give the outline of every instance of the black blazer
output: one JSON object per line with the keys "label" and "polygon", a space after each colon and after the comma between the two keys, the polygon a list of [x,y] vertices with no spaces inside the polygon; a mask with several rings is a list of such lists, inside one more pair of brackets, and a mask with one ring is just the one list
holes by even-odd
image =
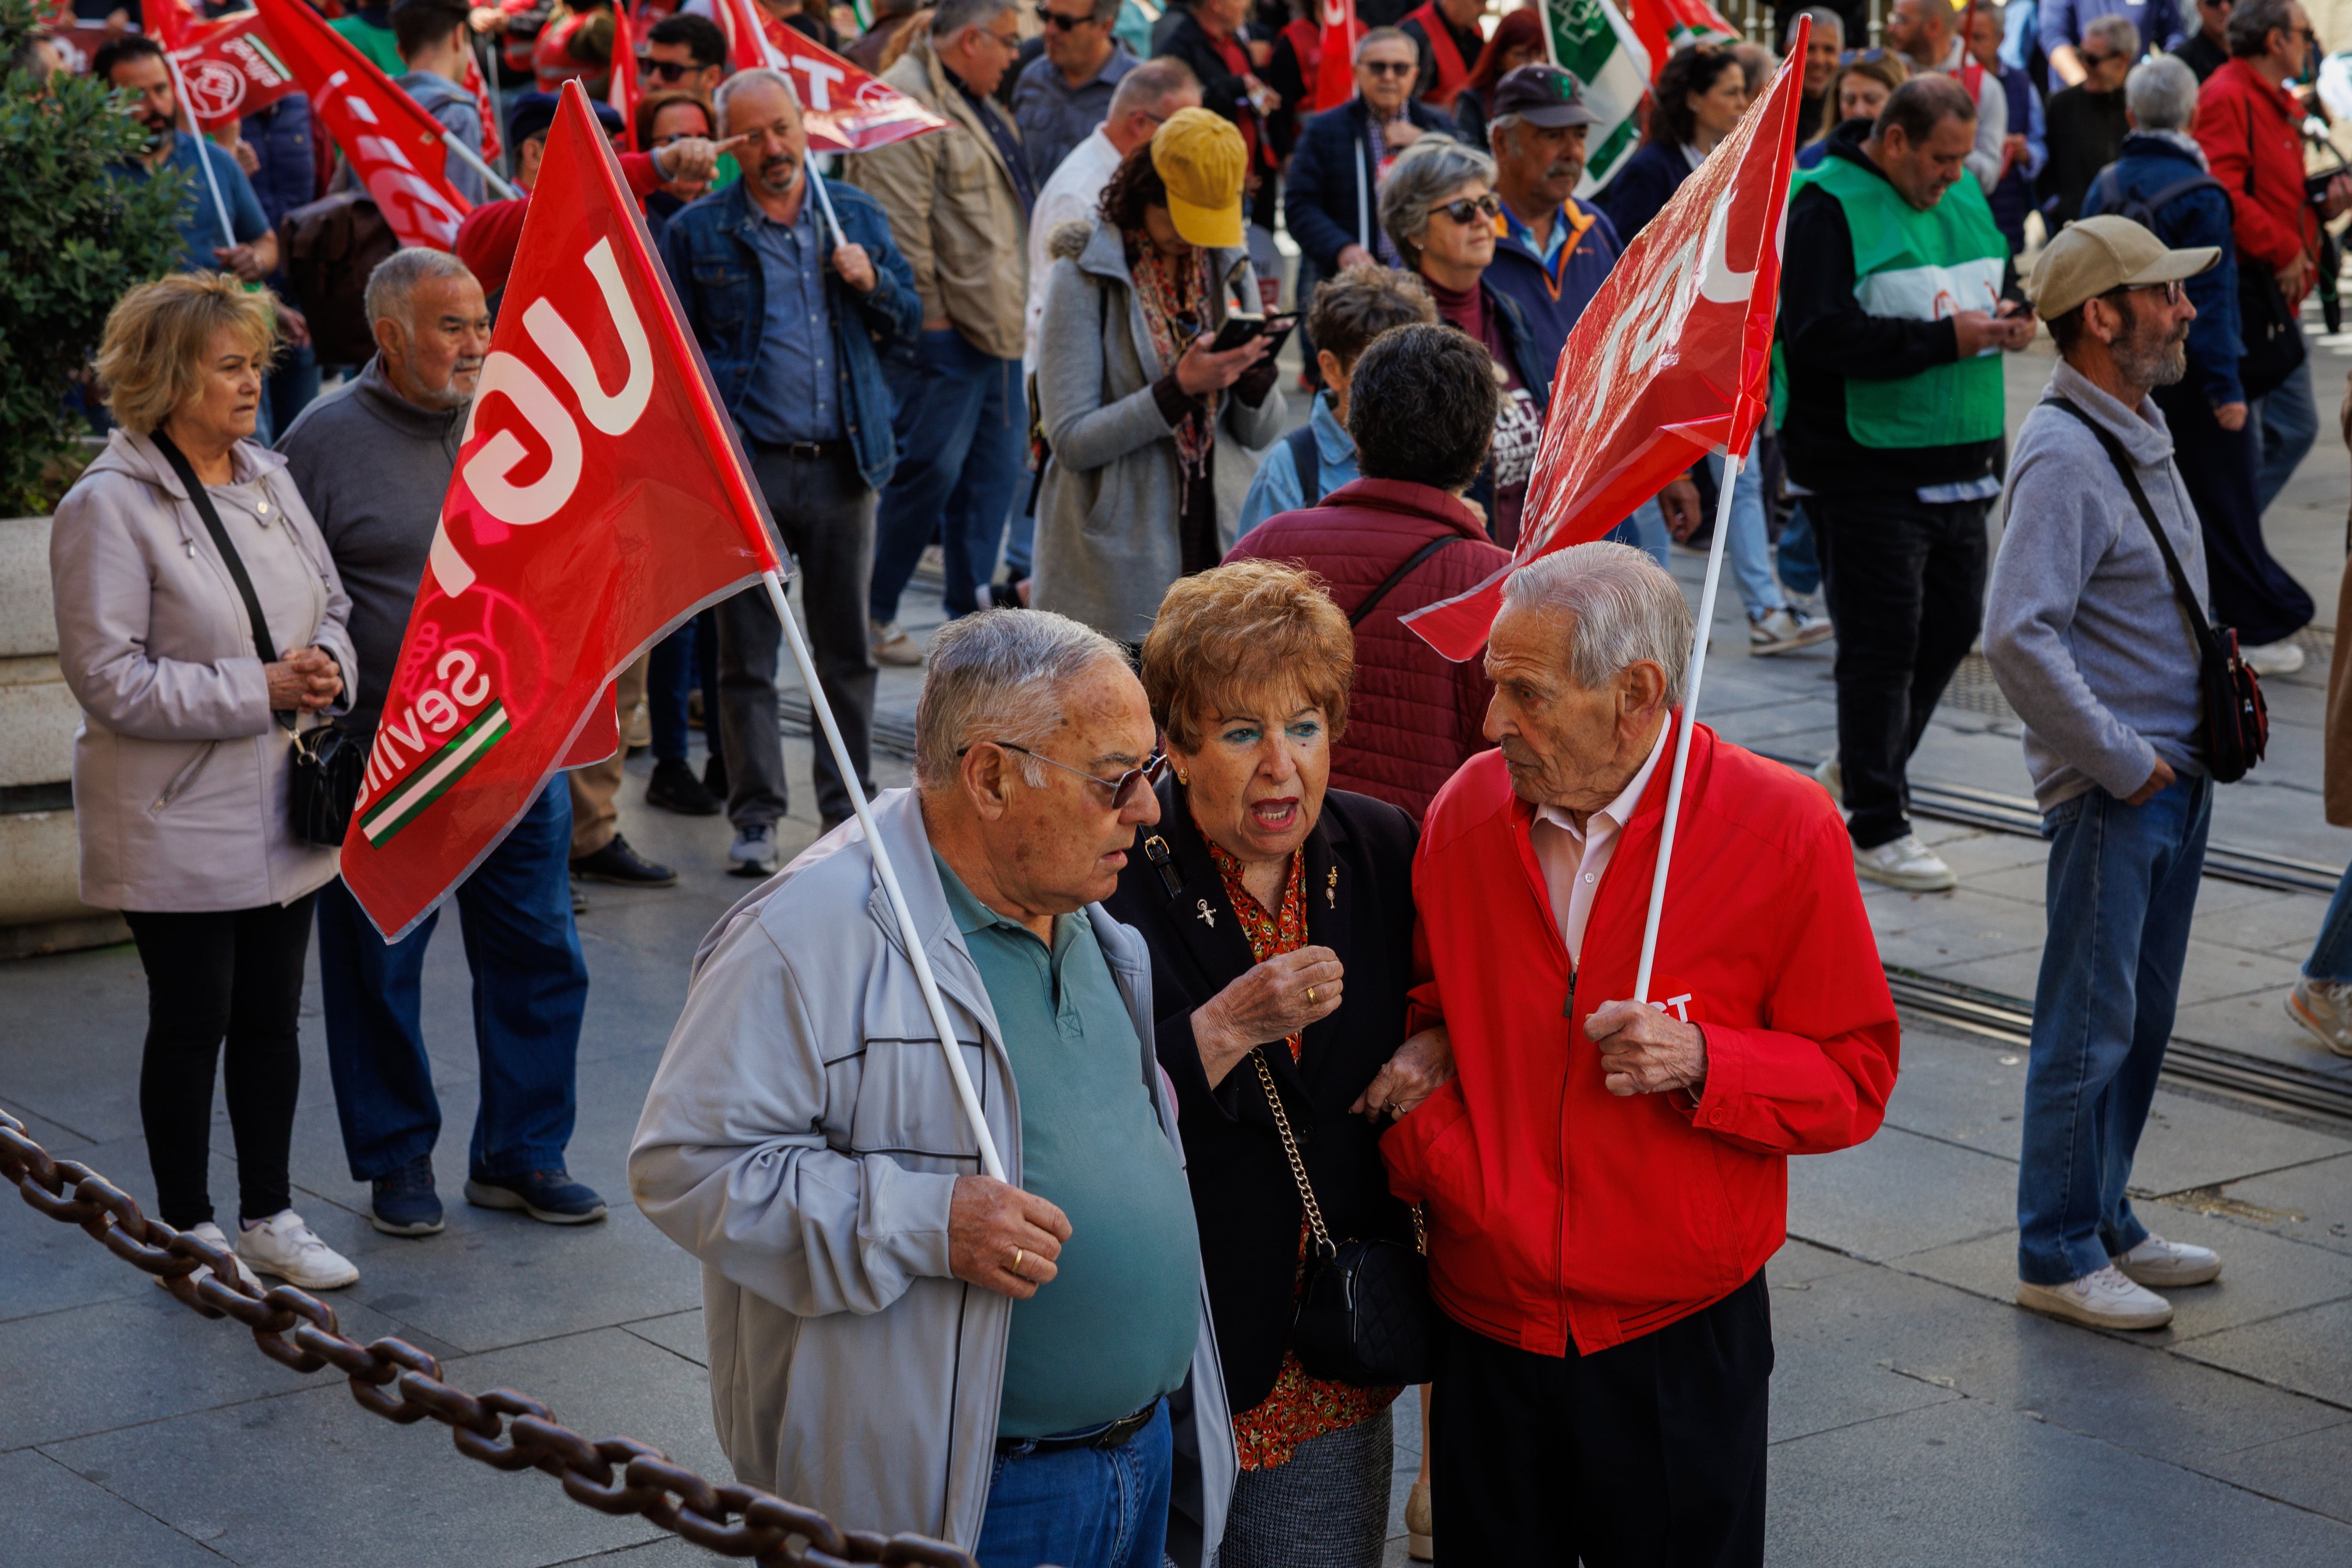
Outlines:
{"label": "black blazer", "polygon": [[[1159,786],[1161,822],[1139,833],[1108,910],[1143,934],[1151,954],[1158,1058],[1173,1080],[1212,1308],[1231,1409],[1251,1409],[1271,1392],[1295,1316],[1294,1281],[1303,1208],[1255,1068],[1244,1058],[1213,1090],[1202,1066],[1190,1025],[1192,1011],[1253,966],[1251,952],[1181,788],[1171,775]],[[1390,1194],[1374,1128],[1348,1109],[1404,1039],[1414,920],[1410,875],[1418,830],[1405,812],[1370,796],[1330,789],[1305,847],[1308,942],[1333,949],[1346,969],[1342,1006],[1306,1030],[1297,1064],[1279,1041],[1265,1048],[1333,1241],[1378,1236],[1411,1242],[1410,1213]],[[1144,848],[1155,836],[1166,845],[1179,889],[1172,896]]]}

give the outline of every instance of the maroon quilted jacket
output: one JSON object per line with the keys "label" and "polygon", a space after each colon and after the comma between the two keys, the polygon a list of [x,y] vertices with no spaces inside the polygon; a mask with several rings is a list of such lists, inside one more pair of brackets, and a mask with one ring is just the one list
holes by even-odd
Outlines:
{"label": "maroon quilted jacket", "polygon": [[1324,578],[1339,608],[1350,615],[1396,569],[1433,539],[1455,537],[1399,583],[1356,630],[1356,670],[1344,735],[1334,750],[1329,785],[1373,795],[1421,818],[1433,797],[1466,759],[1488,746],[1481,731],[1492,689],[1478,661],[1456,665],[1441,657],[1400,622],[1400,616],[1475,587],[1510,562],[1509,553],[1489,542],[1483,525],[1459,501],[1435,487],[1397,480],[1360,479],[1328,494],[1319,507],[1278,514],[1242,537],[1226,560],[1265,559],[1298,564]]}

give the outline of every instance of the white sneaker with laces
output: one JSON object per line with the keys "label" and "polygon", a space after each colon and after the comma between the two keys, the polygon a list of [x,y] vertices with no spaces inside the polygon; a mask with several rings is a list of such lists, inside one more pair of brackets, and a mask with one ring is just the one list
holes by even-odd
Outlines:
{"label": "white sneaker with laces", "polygon": [[1785,605],[1760,616],[1751,617],[1749,652],[1752,657],[1767,657],[1817,644],[1833,636],[1833,628],[1829,621],[1809,616]]}
{"label": "white sneaker with laces", "polygon": [[2222,1263],[2216,1251],[2191,1244],[2171,1242],[2152,1234],[2127,1252],[2112,1259],[2116,1268],[2138,1285],[2154,1289],[2189,1287],[2210,1282],[2221,1272]]}
{"label": "white sneaker with laces", "polygon": [[2299,977],[2284,1005],[2291,1016],[2329,1049],[2340,1056],[2352,1057],[2352,985],[2305,976]]}
{"label": "white sneaker with laces", "polygon": [[2117,1268],[2112,1265],[2063,1285],[2043,1286],[2020,1280],[2015,1293],[2019,1305],[2094,1327],[2127,1330],[2153,1330],[2168,1325],[2174,1315],[2168,1301],[2130,1279]]}
{"label": "white sneaker with laces", "polygon": [[1948,866],[1914,834],[1868,849],[1856,847],[1853,855],[1858,876],[1902,889],[1920,891],[1949,890],[1957,886],[1957,877]]}
{"label": "white sneaker with laces", "polygon": [[2299,643],[2291,638],[2266,645],[2240,647],[2240,657],[2249,668],[2263,676],[2284,676],[2302,670],[2306,661],[2305,650]]}
{"label": "white sneaker with laces", "polygon": [[1843,789],[1842,768],[1838,756],[1832,755],[1819,763],[1813,772],[1813,776],[1828,793],[1834,803],[1843,805]]}
{"label": "white sneaker with laces", "polygon": [[289,1208],[241,1231],[236,1248],[239,1258],[258,1272],[275,1275],[303,1289],[332,1289],[356,1282],[360,1271],[317,1236],[295,1211]]}
{"label": "white sneaker with laces", "polygon": [[739,877],[763,878],[775,875],[781,863],[772,826],[755,823],[739,830],[729,852],[729,873]]}
{"label": "white sneaker with laces", "polygon": [[[258,1293],[265,1288],[241,1258],[237,1258],[227,1237],[215,1222],[207,1221],[190,1228],[187,1233],[216,1247],[230,1252],[239,1275]],[[187,1278],[193,1282],[210,1277],[213,1271],[208,1267],[201,1266]],[[156,1276],[155,1282],[159,1288],[166,1286],[163,1279]]]}

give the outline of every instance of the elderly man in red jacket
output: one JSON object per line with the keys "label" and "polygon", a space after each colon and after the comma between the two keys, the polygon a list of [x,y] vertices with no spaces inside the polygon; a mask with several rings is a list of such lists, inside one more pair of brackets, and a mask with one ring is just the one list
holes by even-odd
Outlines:
{"label": "elderly man in red jacket", "polygon": [[1640,550],[1596,542],[1538,558],[1509,578],[1485,664],[1496,688],[1486,731],[1499,746],[1467,762],[1431,805],[1414,867],[1424,964],[1412,1027],[1444,1023],[1459,1073],[1383,1135],[1393,1191],[1425,1211],[1432,1290],[1445,1317],[1431,1414],[1441,1561],[1747,1565],[1762,1560],[1770,1331],[1762,1267],[1785,1240],[1788,1155],[1848,1148],[1875,1132],[1896,1073],[1898,1028],[1837,812],[1815,784],[1696,729],[1647,1006],[1632,999],[1660,835],[1692,621],[1678,586]]}

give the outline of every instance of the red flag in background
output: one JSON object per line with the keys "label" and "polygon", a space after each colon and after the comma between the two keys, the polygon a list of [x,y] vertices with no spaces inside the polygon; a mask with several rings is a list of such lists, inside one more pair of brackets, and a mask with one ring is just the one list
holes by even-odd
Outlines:
{"label": "red flag in background", "polygon": [[638,69],[633,26],[627,7],[617,4],[613,8],[615,27],[608,79],[607,102],[623,117],[625,144],[629,152],[648,151],[636,145],[634,111],[639,94]]}
{"label": "red flag in background", "polygon": [[798,95],[811,148],[822,152],[853,152],[869,150],[946,127],[949,121],[846,59],[781,24],[769,26],[752,0],[719,0],[713,10],[730,38],[730,58],[734,70],[766,65],[785,73]]}
{"label": "red flag in background", "polygon": [[611,151],[578,81],[565,84],[493,337],[342,854],[342,876],[387,941],[405,933],[495,847],[559,768],[612,748],[611,682],[644,651],[694,613],[780,567],[747,469]]}
{"label": "red flag in background", "polygon": [[342,153],[403,245],[449,249],[459,224],[473,206],[446,178],[445,129],[362,53],[299,0],[256,0],[272,40],[311,100],[315,119]]}
{"label": "red flag in background", "polygon": [[1312,110],[1318,113],[1348,101],[1354,94],[1353,51],[1364,30],[1357,17],[1354,0],[1321,0],[1318,7],[1321,33],[1317,79],[1313,86]]}
{"label": "red flag in background", "polygon": [[467,48],[467,74],[461,85],[473,98],[482,123],[481,156],[487,162],[496,165],[502,153],[502,130],[480,66],[479,58],[469,42]]}
{"label": "red flag in background", "polygon": [[[1511,566],[1604,534],[1704,454],[1745,450],[1769,404],[1767,381],[1780,268],[1780,231],[1792,168],[1807,23],[1769,89],[1625,250],[1567,340],[1561,353]],[[1470,593],[1404,617],[1434,649],[1459,662],[1478,656],[1499,605],[1504,570]]]}
{"label": "red flag in background", "polygon": [[189,110],[200,130],[208,131],[228,125],[301,89],[294,75],[274,49],[257,13],[247,10],[207,22],[180,0],[148,0],[145,14],[159,42],[173,55],[186,86]]}
{"label": "red flag in background", "polygon": [[1738,29],[1706,0],[1627,0],[1622,10],[1635,35],[1649,54],[1654,80],[1673,53],[1693,45],[1732,43],[1741,38]]}

